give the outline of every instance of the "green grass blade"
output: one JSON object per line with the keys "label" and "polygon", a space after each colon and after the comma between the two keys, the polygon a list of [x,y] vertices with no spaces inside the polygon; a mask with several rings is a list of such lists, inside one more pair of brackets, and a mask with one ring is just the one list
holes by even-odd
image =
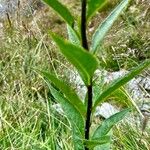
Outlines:
{"label": "green grass blade", "polygon": [[85,148],[83,148],[83,144],[82,140],[84,137],[84,120],[83,118],[75,106],[59,92],[55,89],[48,83],[52,94],[58,103],[60,103],[66,115],[70,122],[72,127],[73,137],[74,149],[77,150],[81,150]]}
{"label": "green grass blade", "polygon": [[108,1],[106,0],[88,0],[88,4],[87,15],[87,20],[88,20],[93,16],[94,16],[97,11],[104,6],[104,4]]}
{"label": "green grass blade", "polygon": [[147,60],[141,64],[140,65],[136,67],[131,71],[123,77],[120,78],[116,80],[109,85],[108,86],[101,94],[97,99],[95,102],[94,107],[93,105],[93,109],[94,111],[96,107],[101,103],[111,94],[116,90],[125,84],[132,79],[137,75],[143,70],[149,66],[150,64],[150,60]]}
{"label": "green grass blade", "polygon": [[68,9],[67,8],[67,7],[62,4],[57,0],[43,0],[43,1],[56,11],[67,23],[68,24],[72,27],[73,27],[74,23],[74,19],[72,15]]}
{"label": "green grass blade", "polygon": [[53,75],[47,72],[42,71],[43,78],[44,77],[45,77],[47,81],[55,85],[66,97],[70,102],[71,104],[75,106],[78,111],[79,111],[84,118],[86,111],[86,109],[84,105],[77,95],[74,90],[72,90],[70,86],[65,83],[65,82],[58,79]]}
{"label": "green grass blade", "polygon": [[91,50],[94,54],[97,50],[97,49],[101,43],[107,33],[113,24],[117,19],[120,14],[123,10],[128,4],[130,0],[123,0],[111,13],[100,25],[95,32],[92,38],[92,41]]}
{"label": "green grass blade", "polygon": [[54,41],[55,41],[61,52],[67,59],[71,64],[75,66],[82,79],[86,85],[90,84],[90,81],[94,73],[98,66],[98,60],[91,54],[82,48],[71,43],[67,41],[60,37],[53,34],[52,33],[52,37]]}
{"label": "green grass blade", "polygon": [[113,126],[125,117],[125,116],[130,110],[131,109],[126,109],[124,110],[119,112],[113,115],[107,119],[103,121],[101,125],[96,129],[92,137],[93,141],[95,139],[98,139],[102,137],[107,135]]}

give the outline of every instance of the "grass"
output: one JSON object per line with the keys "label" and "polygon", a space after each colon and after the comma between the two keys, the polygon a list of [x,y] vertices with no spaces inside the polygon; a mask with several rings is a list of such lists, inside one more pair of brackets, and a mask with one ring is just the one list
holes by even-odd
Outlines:
{"label": "grass", "polygon": [[140,127],[135,126],[136,123],[132,123],[126,122],[117,126],[116,127],[114,130],[115,130],[114,143],[114,149],[119,150],[125,149],[132,150],[148,150],[150,149],[150,145],[149,140],[150,142],[150,137],[148,133],[149,131],[148,129],[146,133],[145,131],[143,135],[142,136],[142,132],[140,128]]}
{"label": "grass", "polygon": [[[8,20],[4,21],[5,27],[4,25],[3,35],[0,41],[0,119],[0,150],[27,150],[31,149],[36,150],[69,150],[73,149],[72,146],[70,126],[69,122],[65,116],[59,114],[50,108],[54,102],[50,102],[52,98],[46,86],[41,78],[34,70],[34,68],[44,69],[48,69],[59,75],[63,72],[71,72],[72,68],[59,53],[57,53],[56,49],[47,35],[48,30],[51,29],[56,32],[60,32],[60,27],[64,26],[63,22],[48,11],[46,7],[44,9],[38,12],[35,16],[31,14],[29,19],[22,16],[21,17],[23,24],[18,20],[12,18],[12,27],[9,27]],[[115,23],[115,25],[106,38],[106,41],[103,46],[102,56],[103,56],[101,64],[108,70],[118,70],[122,68],[127,69],[141,62],[142,60],[150,57],[149,52],[149,43],[148,32],[149,28],[148,23],[150,21],[148,16],[149,12],[146,13],[148,0],[137,4],[133,3],[131,8],[127,10],[127,15],[123,14],[119,21]],[[116,126],[113,131],[114,132],[113,145],[112,149],[117,150],[149,150],[150,148],[149,141],[150,143],[150,129],[148,126],[141,137],[141,124],[136,125],[136,118],[135,123],[123,122]],[[102,15],[98,15],[92,23],[96,24],[96,20],[106,16],[107,12],[103,12]],[[135,50],[135,55],[130,55],[129,50]],[[74,6],[69,5],[74,8],[78,7],[78,3]],[[134,7],[136,11],[131,13]],[[145,16],[141,16],[141,14],[145,14]],[[141,13],[144,11],[145,9],[145,13]],[[27,21],[28,19],[28,23],[24,23]],[[139,20],[140,16],[142,19]]]}

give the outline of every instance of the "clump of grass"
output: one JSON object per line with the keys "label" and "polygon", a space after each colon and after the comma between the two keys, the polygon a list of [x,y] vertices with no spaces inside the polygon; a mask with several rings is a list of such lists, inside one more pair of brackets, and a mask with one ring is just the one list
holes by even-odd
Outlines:
{"label": "clump of grass", "polygon": [[[55,49],[53,49],[47,45],[47,37],[39,30],[38,26],[35,21],[35,25],[34,30],[29,28],[28,24],[24,24],[23,28],[18,26],[16,27],[12,26],[11,28],[6,25],[3,32],[4,36],[1,40],[0,50],[1,48],[0,59],[0,122],[0,149],[4,150],[9,149],[49,149],[70,149],[70,144],[71,146],[69,131],[70,133],[70,125],[67,120],[64,116],[58,115],[51,110],[51,103],[49,103],[50,99],[48,91],[44,86],[43,81],[39,77],[33,70],[35,67],[48,69],[55,71],[57,67],[57,61],[56,61],[59,56],[55,51]],[[52,55],[55,56],[55,60],[52,60]],[[35,30],[40,32],[34,32]],[[7,24],[7,21],[4,23]]]}
{"label": "clump of grass", "polygon": [[61,147],[62,149],[66,149],[68,146],[69,148],[68,143],[69,143],[70,137],[66,132],[66,130],[70,130],[69,124],[68,123],[66,119],[62,118],[62,116],[54,116],[54,113],[51,113],[50,106],[52,106],[48,103],[49,99],[45,100],[40,96],[39,95],[36,99],[32,97],[32,99],[21,94],[23,94],[23,93],[14,96],[10,95],[10,102],[6,97],[5,99],[1,97],[1,102],[0,107],[2,108],[1,113],[1,120],[0,141],[0,149],[53,149],[57,149],[57,147]]}
{"label": "clump of grass", "polygon": [[[121,123],[115,127],[114,132],[114,145],[113,149],[120,150],[124,149],[135,150],[149,150],[150,146],[150,142],[149,144],[150,139],[150,135],[149,133],[150,129],[148,127],[145,131],[143,135],[142,132],[142,128],[140,124],[140,127],[137,120],[134,120],[134,122],[125,122]],[[138,123],[138,127],[137,125]]]}

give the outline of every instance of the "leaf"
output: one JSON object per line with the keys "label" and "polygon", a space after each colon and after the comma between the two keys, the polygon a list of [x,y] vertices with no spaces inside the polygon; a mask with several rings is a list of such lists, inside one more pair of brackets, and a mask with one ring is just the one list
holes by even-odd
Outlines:
{"label": "leaf", "polygon": [[67,29],[68,33],[69,41],[74,44],[80,46],[81,45],[80,40],[76,32],[75,33],[75,29],[74,31],[69,25],[67,25]]}
{"label": "leaf", "polygon": [[124,118],[126,114],[130,111],[130,109],[126,109],[124,110],[119,112],[113,115],[107,119],[103,121],[101,125],[97,128],[92,137],[93,140],[100,138],[108,134],[108,133],[114,125]]}
{"label": "leaf", "polygon": [[115,21],[116,21],[120,14],[123,10],[128,4],[130,0],[123,0],[111,13],[100,25],[95,32],[92,38],[92,41],[91,50],[94,54],[97,50],[97,49],[101,43],[107,33]]}
{"label": "leaf", "polygon": [[95,147],[94,150],[111,150],[111,143],[105,143],[107,144],[100,145]]}
{"label": "leaf", "polygon": [[132,79],[137,75],[143,70],[150,65],[150,60],[147,60],[143,62],[143,63],[136,67],[131,71],[123,77],[122,77],[118,79],[117,79],[109,85],[108,86],[100,95],[97,99],[93,107],[93,110],[95,110],[96,106],[97,106],[101,103],[105,101],[106,98],[116,90],[125,84]]}
{"label": "leaf", "polygon": [[98,60],[91,54],[84,49],[78,46],[74,45],[71,43],[53,34],[51,34],[54,41],[55,41],[61,52],[67,59],[71,64],[75,66],[77,70],[85,84],[85,85],[89,85],[90,83],[90,81],[94,73],[98,66]]}
{"label": "leaf", "polygon": [[111,94],[110,95],[108,98],[111,99],[111,100],[116,102],[121,105],[122,103],[123,106],[127,106],[131,107],[132,105],[131,101],[130,100],[124,87],[122,87],[116,90]]}
{"label": "leaf", "polygon": [[141,116],[142,118],[143,116],[143,115],[135,102],[124,87],[122,87],[118,89],[111,94],[109,98],[108,96],[108,98],[116,102],[116,100],[118,104],[122,104],[128,106],[128,107],[132,107],[138,111],[138,112]]}
{"label": "leaf", "polygon": [[88,4],[87,15],[87,20],[88,20],[93,16],[94,16],[95,13],[101,8],[102,8],[107,1],[108,0],[88,0]]}
{"label": "leaf", "polygon": [[47,83],[49,86],[51,92],[54,97],[58,103],[60,103],[65,113],[71,124],[72,128],[73,135],[74,149],[77,150],[83,150],[84,148],[83,149],[83,144],[82,140],[84,137],[84,120],[82,116],[74,105],[59,92],[50,85],[52,84]]}
{"label": "leaf", "polygon": [[67,8],[57,0],[43,0],[43,1],[56,11],[72,28],[74,24],[74,18],[73,17]]}
{"label": "leaf", "polygon": [[92,149],[98,145],[100,145],[105,144],[110,142],[111,140],[110,136],[104,136],[95,140],[84,140],[84,144],[89,148]]}
{"label": "leaf", "polygon": [[112,140],[111,140],[113,135],[112,128],[107,135],[105,135],[110,137],[110,142],[102,145],[97,145],[99,146],[94,147],[94,150],[111,150]]}
{"label": "leaf", "polygon": [[75,92],[75,91],[71,89],[72,88],[65,83],[65,82],[58,79],[53,75],[47,72],[43,71],[42,72],[43,76],[45,77],[47,81],[53,83],[66,97],[75,108],[76,106],[76,109],[80,112],[83,117],[84,117],[86,113],[86,109],[84,105],[81,100],[80,100],[78,96]]}

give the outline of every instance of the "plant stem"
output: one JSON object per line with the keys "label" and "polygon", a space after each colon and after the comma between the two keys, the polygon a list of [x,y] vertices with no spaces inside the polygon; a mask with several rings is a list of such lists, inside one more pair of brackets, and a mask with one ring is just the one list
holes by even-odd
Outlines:
{"label": "plant stem", "polygon": [[87,0],[82,0],[82,4],[81,19],[81,32],[82,44],[83,48],[85,48],[88,52],[89,48],[88,50],[88,45],[86,33],[86,10]]}
{"label": "plant stem", "polygon": [[[91,121],[92,104],[92,80],[91,78],[90,85],[87,86],[88,97],[87,104],[86,120],[85,121],[85,139],[88,140],[89,140],[90,129]],[[81,33],[82,43],[82,47],[86,49],[88,51],[89,51],[87,38],[86,31],[86,10],[87,0],[82,0],[82,4],[81,19]],[[90,149],[85,146],[85,150],[89,150]]]}
{"label": "plant stem", "polygon": [[[89,138],[90,129],[91,123],[91,119],[92,105],[92,81],[91,83],[88,87],[87,85],[88,95],[87,110],[86,116],[85,129],[85,139],[88,140]],[[89,150],[89,148],[85,147],[85,150]]]}

